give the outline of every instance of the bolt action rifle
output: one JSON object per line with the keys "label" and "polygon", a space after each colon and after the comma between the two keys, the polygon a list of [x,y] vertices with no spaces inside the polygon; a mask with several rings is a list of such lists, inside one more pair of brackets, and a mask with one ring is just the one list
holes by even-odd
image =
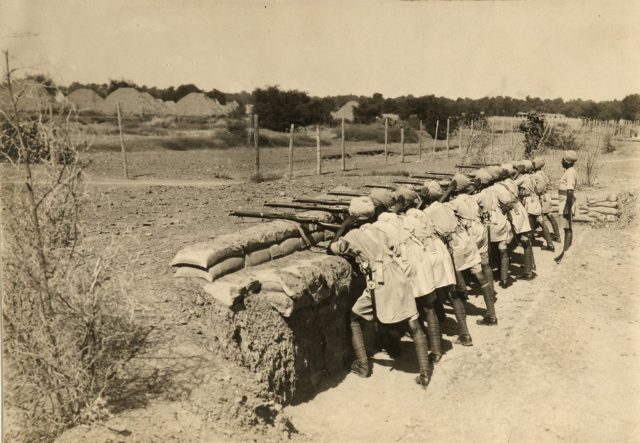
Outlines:
{"label": "bolt action rifle", "polygon": [[247,218],[257,218],[273,220],[288,220],[304,224],[313,225],[326,229],[334,231],[338,230],[341,225],[334,223],[326,222],[315,217],[303,216],[287,213],[264,212],[244,211],[230,211],[229,214],[231,216]]}
{"label": "bolt action rifle", "polygon": [[350,200],[337,200],[304,198],[297,198],[292,200],[295,203],[307,203],[332,206],[330,205],[341,206],[350,206]]}
{"label": "bolt action rifle", "polygon": [[302,204],[283,202],[267,202],[263,204],[265,207],[284,208],[306,210],[315,210],[328,212],[334,214],[344,214],[348,213],[348,208],[342,207],[323,206],[310,204]]}

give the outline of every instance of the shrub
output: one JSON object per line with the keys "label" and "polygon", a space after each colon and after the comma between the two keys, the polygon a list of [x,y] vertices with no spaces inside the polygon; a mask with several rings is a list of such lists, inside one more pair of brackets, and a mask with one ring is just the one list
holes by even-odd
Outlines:
{"label": "shrub", "polygon": [[610,131],[603,136],[603,142],[602,149],[604,153],[611,153],[617,150],[616,146],[613,142],[613,135]]}
{"label": "shrub", "polygon": [[[113,398],[113,389],[123,368],[145,345],[147,330],[136,323],[125,283],[129,279],[115,271],[112,265],[117,254],[108,254],[109,247],[98,256],[82,248],[80,210],[85,203],[82,185],[82,168],[77,155],[71,155],[68,162],[61,165],[38,153],[58,150],[76,152],[78,147],[63,115],[45,122],[41,117],[34,129],[33,122],[24,122],[17,113],[10,116],[3,114],[2,141],[11,140],[18,153],[13,163],[15,181],[4,186],[0,195],[2,207],[1,229],[3,241],[0,260],[3,279],[3,342],[7,383],[6,406],[16,413],[17,418],[11,429],[17,441],[51,441],[67,427],[100,419],[109,415],[109,403]],[[37,181],[33,180],[32,163],[42,162]],[[10,77],[12,71],[7,66],[9,93],[12,97]]]}
{"label": "shrub", "polygon": [[[375,142],[380,144],[384,144],[384,127],[376,124],[369,125],[355,124],[350,125],[345,125],[345,141],[368,141]],[[388,143],[400,143],[401,133],[400,127],[389,127],[388,132]],[[414,143],[418,142],[418,132],[408,127],[405,130],[405,143]],[[336,138],[341,138],[341,127],[336,128]]]}
{"label": "shrub", "polygon": [[548,131],[543,117],[535,113],[529,113],[526,120],[520,124],[520,129],[524,136],[524,147],[525,145],[524,154],[525,158],[530,159],[534,157],[539,149],[543,144]]}

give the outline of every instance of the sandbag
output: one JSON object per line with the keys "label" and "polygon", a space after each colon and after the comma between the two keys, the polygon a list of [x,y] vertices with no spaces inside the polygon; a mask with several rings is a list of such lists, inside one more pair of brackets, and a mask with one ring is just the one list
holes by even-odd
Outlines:
{"label": "sandbag", "polygon": [[313,232],[311,235],[311,240],[312,240],[314,244],[316,244],[325,240],[325,233],[328,231],[322,230],[324,231]]}
{"label": "sandbag", "polygon": [[235,233],[234,235],[243,237],[241,241],[243,245],[245,253],[249,253],[260,249],[264,249],[285,239],[295,237],[300,235],[297,225],[293,222],[281,220],[276,220],[258,225],[248,229]]}
{"label": "sandbag", "polygon": [[602,201],[600,202],[589,202],[589,207],[600,207],[617,208],[618,206],[618,202]]}
{"label": "sandbag", "polygon": [[617,215],[619,214],[619,210],[617,208],[601,207],[590,207],[590,211],[596,212],[607,215]]}
{"label": "sandbag", "polygon": [[572,220],[575,222],[590,222],[594,221],[592,218],[586,215],[575,215]]}
{"label": "sandbag", "polygon": [[260,282],[254,279],[237,277],[239,278],[223,279],[212,283],[208,283],[203,286],[203,290],[217,301],[225,306],[230,307],[237,303],[241,302],[247,295],[258,293],[261,289]]}
{"label": "sandbag", "polygon": [[284,253],[284,255],[288,255],[300,250],[304,248],[305,244],[301,238],[293,238],[285,240],[279,246]]}
{"label": "sandbag", "polygon": [[213,266],[207,270],[204,270],[200,268],[189,266],[179,266],[173,277],[196,277],[203,278],[210,282],[211,282],[226,274],[236,271],[243,268],[245,263],[243,257],[232,257],[221,262]]}
{"label": "sandbag", "polygon": [[589,211],[587,215],[591,218],[598,221],[605,221],[607,216],[607,215],[592,211]]}
{"label": "sandbag", "polygon": [[264,299],[275,309],[284,317],[289,317],[293,313],[294,309],[294,303],[292,299],[282,292],[278,292],[266,291],[263,288],[258,295],[256,295]]}
{"label": "sandbag", "polygon": [[184,248],[178,252],[170,264],[171,266],[188,265],[195,266],[206,269],[223,260],[232,257],[242,257],[244,253],[242,245],[233,239],[224,236],[220,236],[212,241],[198,243]]}
{"label": "sandbag", "polygon": [[245,256],[245,263],[247,267],[256,266],[271,260],[271,253],[269,248],[265,248],[267,249],[262,249],[251,252]]}
{"label": "sandbag", "polygon": [[606,215],[606,221],[610,222],[614,222],[618,220],[618,217],[617,217],[613,215]]}

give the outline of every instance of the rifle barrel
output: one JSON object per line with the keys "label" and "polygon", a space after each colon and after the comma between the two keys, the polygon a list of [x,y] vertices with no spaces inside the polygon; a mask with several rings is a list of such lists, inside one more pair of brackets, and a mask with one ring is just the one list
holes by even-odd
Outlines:
{"label": "rifle barrel", "polygon": [[279,220],[289,220],[301,223],[314,224],[323,228],[327,229],[336,230],[342,225],[321,221],[312,217],[300,216],[293,214],[251,211],[230,211],[229,216],[252,218],[272,219]]}
{"label": "rifle barrel", "polygon": [[330,191],[326,193],[329,195],[344,196],[355,197],[366,196],[369,194],[365,193],[358,192],[352,191]]}
{"label": "rifle barrel", "polygon": [[263,205],[267,207],[284,208],[306,210],[316,210],[328,212],[333,213],[347,213],[349,209],[342,207],[322,206],[310,204],[301,204],[282,202],[268,202]]}
{"label": "rifle barrel", "polygon": [[350,205],[350,200],[331,200],[304,198],[297,198],[292,200],[295,203],[308,203],[325,205],[348,206]]}
{"label": "rifle barrel", "polygon": [[369,188],[379,188],[391,190],[396,190],[396,187],[391,185],[375,184],[365,184],[364,187]]}

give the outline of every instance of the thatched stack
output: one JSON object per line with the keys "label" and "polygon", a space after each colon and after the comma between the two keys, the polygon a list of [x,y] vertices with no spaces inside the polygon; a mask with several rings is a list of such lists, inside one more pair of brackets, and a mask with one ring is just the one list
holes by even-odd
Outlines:
{"label": "thatched stack", "polygon": [[98,95],[95,91],[85,88],[81,88],[72,92],[66,97],[67,101],[73,105],[77,111],[83,111],[102,112],[104,108],[104,99]]}
{"label": "thatched stack", "polygon": [[[620,212],[618,198],[618,194],[593,194],[591,195],[577,194],[576,198],[577,210],[573,220],[577,222],[595,222],[600,221],[613,222],[617,221],[620,216]],[[552,207],[552,211],[558,213],[563,209],[558,207],[559,201],[557,194],[551,194]]]}
{"label": "thatched stack", "polygon": [[[13,95],[16,98],[18,110],[28,112],[35,112],[48,110],[50,106],[55,106],[55,101],[53,96],[47,92],[47,90],[42,84],[29,80],[17,80],[12,82]],[[7,111],[11,109],[12,105],[8,87],[3,84],[0,87],[0,109]]]}
{"label": "thatched stack", "polygon": [[215,99],[208,98],[204,93],[193,92],[188,94],[176,103],[176,111],[179,115],[192,116],[212,116],[227,115],[228,113],[225,108]]}
{"label": "thatched stack", "polygon": [[138,115],[136,116],[166,114],[166,107],[160,103],[147,92],[143,93],[134,88],[119,88],[111,93],[104,101],[103,112],[107,114],[116,114],[118,104],[123,115]]}

